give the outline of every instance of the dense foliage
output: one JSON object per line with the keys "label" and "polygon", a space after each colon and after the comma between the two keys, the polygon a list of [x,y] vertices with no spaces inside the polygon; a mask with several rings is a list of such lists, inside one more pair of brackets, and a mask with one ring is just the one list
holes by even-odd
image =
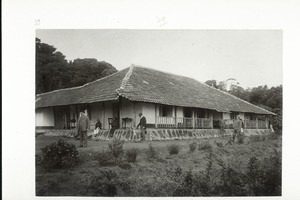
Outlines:
{"label": "dense foliage", "polygon": [[125,154],[126,156],[126,160],[129,162],[136,162],[138,153],[138,149],[134,148],[130,148],[132,149],[128,149]]}
{"label": "dense foliage", "polygon": [[124,141],[114,138],[114,139],[109,142],[108,145],[110,153],[113,155],[115,164],[116,164],[120,163],[123,157],[124,151],[123,147]]}
{"label": "dense foliage", "polygon": [[40,39],[36,38],[36,94],[47,92],[58,89],[79,86],[114,73],[118,70],[109,63],[102,61],[98,61],[92,58],[77,59],[68,62],[65,57],[61,52],[57,51],[55,47],[47,44],[46,43],[42,43]]}
{"label": "dense foliage", "polygon": [[44,168],[48,170],[65,168],[67,167],[71,167],[75,166],[78,162],[78,158],[79,158],[77,149],[76,149],[75,145],[68,143],[65,141],[60,139],[58,141],[48,145],[43,148],[42,149],[43,154],[40,162],[44,167]]}
{"label": "dense foliage", "polygon": [[172,144],[167,146],[167,150],[168,150],[170,155],[178,154],[180,150],[180,146],[176,144]]}

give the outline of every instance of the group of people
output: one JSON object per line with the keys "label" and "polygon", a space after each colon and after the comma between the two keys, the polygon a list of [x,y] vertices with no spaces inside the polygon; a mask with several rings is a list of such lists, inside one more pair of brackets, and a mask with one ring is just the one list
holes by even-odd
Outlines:
{"label": "group of people", "polygon": [[[76,127],[79,139],[80,139],[80,147],[87,147],[87,132],[89,129],[89,120],[87,116],[85,115],[84,111],[81,111],[79,117],[77,121]],[[143,141],[145,140],[146,128],[146,120],[145,115],[144,117],[142,113],[139,113],[140,121],[136,128],[141,128],[141,140]],[[111,137],[113,137],[113,134],[118,127],[118,123],[117,118],[114,117],[111,123],[110,136]],[[97,119],[97,121],[95,125],[95,130],[98,129],[102,129],[102,125],[99,119]]]}
{"label": "group of people", "polygon": [[[83,111],[81,112],[77,122],[77,127],[78,135],[80,139],[80,147],[87,147],[87,132],[89,129],[89,120],[88,118]],[[232,142],[234,142],[235,138],[242,135],[243,131],[244,124],[240,117],[241,116],[237,116],[237,120],[234,121],[233,126],[234,132],[232,136]],[[141,132],[141,141],[145,141],[146,129],[146,123],[147,125],[146,117],[141,113],[139,113],[140,121],[138,125],[137,124],[137,128],[140,128]],[[116,118],[113,118],[112,123],[111,121],[110,137],[113,137],[113,134],[118,127],[118,122]],[[99,119],[97,119],[97,121],[95,125],[95,129],[102,129],[102,125]],[[224,125],[223,127],[221,123],[220,130],[221,134],[225,133],[224,132]]]}

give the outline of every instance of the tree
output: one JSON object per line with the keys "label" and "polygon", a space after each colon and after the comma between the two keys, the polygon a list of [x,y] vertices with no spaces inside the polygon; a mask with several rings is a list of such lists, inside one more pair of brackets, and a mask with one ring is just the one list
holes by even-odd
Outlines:
{"label": "tree", "polygon": [[217,88],[217,84],[216,80],[208,80],[204,83],[215,88]]}
{"label": "tree", "polygon": [[42,93],[51,91],[63,88],[66,88],[83,85],[84,84],[117,72],[116,68],[110,64],[106,62],[102,61],[100,62],[93,58],[77,59],[73,61],[67,62],[64,55],[60,52],[53,46],[49,45],[45,43],[42,43],[40,39],[36,38],[36,93]]}
{"label": "tree", "polygon": [[100,62],[95,59],[91,58],[86,58],[82,59],[75,59],[71,64],[70,62],[70,66],[73,72],[73,76],[71,81],[71,85],[74,86],[79,86],[84,84],[90,82],[117,72],[116,68],[114,67],[110,64],[106,62],[102,61]]}
{"label": "tree", "polygon": [[[56,48],[47,44],[43,43],[42,44],[40,39],[36,38],[36,93],[41,93],[50,91],[56,89],[61,88],[61,86],[65,81],[66,83],[65,76],[68,76],[64,74],[65,70],[68,66],[68,64],[66,60],[64,55],[60,52],[55,50],[57,49]],[[63,74],[65,75],[61,76]]]}

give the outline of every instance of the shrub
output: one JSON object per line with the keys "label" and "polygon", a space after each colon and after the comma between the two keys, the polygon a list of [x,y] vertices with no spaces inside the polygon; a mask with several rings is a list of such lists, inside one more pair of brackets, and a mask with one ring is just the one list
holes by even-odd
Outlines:
{"label": "shrub", "polygon": [[118,195],[118,190],[117,185],[119,185],[119,180],[118,176],[116,172],[111,170],[102,170],[101,172],[100,170],[100,175],[92,178],[91,181],[90,185],[88,187],[88,192],[90,195],[97,196],[114,196]]}
{"label": "shrub", "polygon": [[247,181],[249,184],[250,191],[250,195],[257,196],[280,196],[281,194],[281,161],[280,159],[281,157],[275,149],[275,155],[272,155],[268,158],[263,161],[265,162],[260,162],[256,157],[252,157],[249,161],[248,166],[248,171],[246,175]]}
{"label": "shrub", "polygon": [[194,152],[197,146],[197,143],[195,142],[193,142],[189,144],[189,150],[190,152]]}
{"label": "shrub", "polygon": [[112,162],[114,158],[112,154],[110,154],[112,153],[107,151],[103,151],[101,152],[100,152],[95,156],[100,166],[107,166],[111,164],[112,164]]}
{"label": "shrub", "polygon": [[130,163],[120,163],[119,166],[121,169],[131,169],[132,167]]}
{"label": "shrub", "polygon": [[219,148],[220,146],[220,148],[224,146],[225,145],[221,142],[217,141],[215,141],[215,143]]}
{"label": "shrub", "polygon": [[108,146],[110,150],[110,151],[114,158],[115,164],[118,164],[122,159],[124,151],[123,148],[124,141],[122,141],[118,139],[113,139],[109,144],[108,142]]}
{"label": "shrub", "polygon": [[53,169],[58,169],[67,167],[71,167],[75,166],[78,162],[78,158],[79,158],[77,149],[76,149],[75,145],[68,143],[65,141],[61,139],[57,140],[59,141],[50,144],[43,148],[42,149],[43,154],[42,157],[41,163],[45,168],[50,170]]}
{"label": "shrub", "polygon": [[238,135],[237,138],[237,143],[240,144],[244,144],[244,142],[245,136],[243,135]]}
{"label": "shrub", "polygon": [[172,144],[167,147],[167,148],[169,152],[170,155],[178,154],[180,150],[180,146],[177,144]]}
{"label": "shrub", "polygon": [[148,159],[148,160],[153,159],[157,159],[158,157],[158,151],[153,147],[151,143],[150,142],[148,149],[146,151],[146,155]]}
{"label": "shrub", "polygon": [[250,141],[253,142],[257,142],[261,141],[261,139],[259,135],[251,135],[250,137]]}
{"label": "shrub", "polygon": [[199,145],[199,150],[207,150],[212,149],[212,147],[210,143],[206,141],[207,142],[201,142]]}
{"label": "shrub", "polygon": [[280,135],[277,133],[272,133],[268,135],[268,139],[272,140],[276,140],[279,139]]}
{"label": "shrub", "polygon": [[137,157],[138,153],[138,150],[135,148],[131,148],[133,149],[129,149],[127,150],[125,156],[126,154],[126,158],[128,162],[136,162]]}

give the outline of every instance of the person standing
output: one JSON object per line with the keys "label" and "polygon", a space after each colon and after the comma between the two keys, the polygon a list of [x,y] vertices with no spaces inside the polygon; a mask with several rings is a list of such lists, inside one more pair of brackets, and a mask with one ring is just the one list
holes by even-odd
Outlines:
{"label": "person standing", "polygon": [[118,129],[118,121],[116,117],[113,117],[113,119],[111,125],[110,134],[110,138],[113,138],[115,130]]}
{"label": "person standing", "polygon": [[145,141],[146,126],[146,117],[142,115],[144,114],[140,113],[139,112],[140,121],[138,125],[136,126],[139,127],[140,127],[141,131],[141,141]]}
{"label": "person standing", "polygon": [[89,129],[88,125],[89,127],[89,122],[88,118],[84,113],[82,110],[80,113],[80,115],[77,122],[77,128],[80,139],[80,147],[87,147],[87,130]]}
{"label": "person standing", "polygon": [[240,117],[241,116],[237,116],[237,120],[235,120],[233,125],[234,131],[232,141],[233,143],[234,141],[237,136],[241,136],[241,134],[243,130],[243,123]]}

